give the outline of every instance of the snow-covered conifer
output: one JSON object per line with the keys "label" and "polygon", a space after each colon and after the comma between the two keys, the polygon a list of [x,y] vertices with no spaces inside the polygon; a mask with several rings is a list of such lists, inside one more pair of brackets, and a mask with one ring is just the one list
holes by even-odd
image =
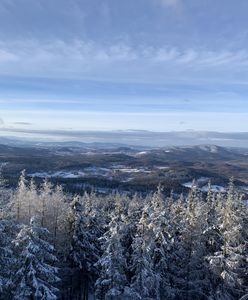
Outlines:
{"label": "snow-covered conifer", "polygon": [[11,244],[11,240],[14,233],[13,230],[13,225],[11,221],[4,220],[0,220],[0,267],[1,265],[0,272],[0,299],[8,299],[8,298],[12,284],[11,279],[11,274],[14,270],[14,266],[16,262],[15,258],[14,258],[12,249]]}
{"label": "snow-covered conifer", "polygon": [[151,222],[151,214],[154,210],[147,205],[143,209],[142,215],[137,225],[137,231],[136,235],[133,240],[132,249],[133,249],[132,258],[132,265],[131,269],[133,274],[130,287],[133,293],[133,299],[142,299],[146,300],[151,299],[160,299],[159,287],[160,279],[160,275],[158,271],[154,267],[153,254],[154,256],[155,243],[154,239],[155,237]]}
{"label": "snow-covered conifer", "polygon": [[46,178],[43,183],[41,188],[39,192],[39,213],[41,217],[41,226],[44,227],[48,227],[49,224],[47,224],[48,219],[46,218],[48,210],[48,204],[51,197],[53,187],[50,181]]}
{"label": "snow-covered conifer", "polygon": [[99,300],[129,299],[130,293],[126,274],[127,270],[127,263],[123,246],[121,242],[121,238],[120,231],[122,226],[121,221],[119,216],[115,216],[117,217],[113,217],[110,223],[109,230],[105,234],[103,238],[103,242],[104,250],[103,254],[99,260],[97,264],[100,270],[100,275],[96,282],[96,299]]}
{"label": "snow-covered conifer", "polygon": [[13,283],[13,299],[23,300],[27,299],[28,300],[33,299],[37,300],[46,299],[53,300],[57,299],[58,290],[55,286],[59,280],[57,273],[57,268],[53,266],[57,259],[54,255],[54,248],[48,241],[48,237],[49,233],[47,229],[41,227],[40,222],[38,217],[32,217],[29,225],[24,225],[23,227],[17,236],[14,242],[16,248],[18,261],[17,262],[17,269],[15,274],[12,279]]}
{"label": "snow-covered conifer", "polygon": [[27,209],[27,205],[26,199],[28,191],[28,187],[25,172],[25,170],[23,170],[19,179],[18,186],[14,195],[14,207],[16,219],[19,223],[20,222],[26,221]]}
{"label": "snow-covered conifer", "polygon": [[81,298],[83,294],[88,294],[91,287],[92,289],[93,284],[96,274],[96,269],[95,264],[99,258],[99,252],[97,236],[94,235],[94,231],[90,228],[86,218],[83,213],[83,209],[82,200],[79,196],[75,196],[70,206],[71,207],[68,219],[71,243],[70,247],[69,258],[71,265],[73,269],[73,290],[77,289],[77,293]]}
{"label": "snow-covered conifer", "polygon": [[231,177],[229,184],[226,201],[222,201],[222,207],[220,207],[220,217],[218,223],[221,236],[221,246],[219,251],[208,257],[212,272],[218,277],[218,281],[216,283],[216,299],[237,299],[244,295],[247,291],[247,272],[248,268],[247,253],[248,236],[246,218],[246,207],[243,205],[241,197],[236,193],[234,187],[233,180]]}

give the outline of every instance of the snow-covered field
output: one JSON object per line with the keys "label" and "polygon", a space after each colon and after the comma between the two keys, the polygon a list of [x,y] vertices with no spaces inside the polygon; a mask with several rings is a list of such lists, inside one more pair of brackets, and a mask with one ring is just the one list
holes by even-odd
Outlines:
{"label": "snow-covered field", "polygon": [[141,169],[135,168],[122,168],[124,169],[119,169],[120,172],[127,173],[151,173],[151,171],[146,170],[142,168]]}
{"label": "snow-covered field", "polygon": [[120,166],[112,166],[111,168],[95,167],[88,167],[81,170],[68,170],[70,171],[64,170],[56,171],[40,172],[36,172],[28,174],[28,176],[34,177],[45,178],[57,178],[55,177],[64,178],[82,178],[91,176],[96,177],[106,177],[111,178],[117,174],[117,172],[123,173],[124,174],[151,173],[151,171],[143,168],[130,168],[122,165]]}
{"label": "snow-covered field", "polygon": [[[208,184],[209,178],[207,177],[201,177],[197,179],[196,182],[200,191],[205,192],[209,191],[208,190]],[[222,186],[218,185],[211,185],[211,190],[214,192],[226,192],[227,187]],[[192,188],[192,186],[193,182],[186,182],[181,185],[188,188]]]}
{"label": "snow-covered field", "polygon": [[47,178],[54,178],[58,177],[63,178],[76,178],[85,177],[85,173],[84,172],[76,171],[72,171],[68,172],[64,171],[59,171],[55,172],[37,172],[29,174],[27,175],[32,177]]}
{"label": "snow-covered field", "polygon": [[[208,184],[209,178],[205,177],[200,177],[200,178],[196,180],[197,186],[198,184],[198,189],[203,192],[208,192]],[[215,184],[212,184],[211,187],[211,191],[214,192],[218,192],[225,193],[227,190],[227,186],[223,186]],[[239,186],[235,188],[240,192],[247,194],[248,192],[248,186]],[[192,187],[193,182],[186,182],[181,185],[183,186],[191,189]]]}
{"label": "snow-covered field", "polygon": [[171,168],[167,166],[166,166],[157,166],[156,169],[163,170],[167,170]]}

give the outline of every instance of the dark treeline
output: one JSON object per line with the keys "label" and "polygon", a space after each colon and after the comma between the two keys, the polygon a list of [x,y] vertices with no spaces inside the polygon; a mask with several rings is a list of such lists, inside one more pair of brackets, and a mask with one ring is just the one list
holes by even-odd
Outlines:
{"label": "dark treeline", "polygon": [[61,186],[53,186],[47,179],[38,188],[33,181],[28,181],[22,173],[17,189],[11,190],[5,187],[4,180],[0,180],[0,199],[1,203],[0,218],[0,300],[14,299],[23,300],[49,299],[146,300],[185,300],[197,299],[224,300],[246,298],[248,283],[248,210],[241,195],[237,194],[231,179],[227,193],[212,193],[210,183],[208,194],[203,196],[194,183],[188,197],[181,196],[175,199],[175,195],[166,198],[161,188],[145,197],[116,194],[105,196],[98,196],[93,193],[86,193],[82,196],[72,196],[63,192]]}

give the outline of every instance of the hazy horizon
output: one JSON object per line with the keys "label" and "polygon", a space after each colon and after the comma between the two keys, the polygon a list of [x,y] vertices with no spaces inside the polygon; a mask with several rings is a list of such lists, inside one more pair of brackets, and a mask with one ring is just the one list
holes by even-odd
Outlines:
{"label": "hazy horizon", "polygon": [[75,131],[71,130],[67,131],[63,130],[41,130],[5,129],[0,134],[0,143],[15,141],[20,142],[27,145],[31,142],[46,142],[50,143],[63,142],[68,143],[72,142],[87,143],[94,143],[111,144],[133,146],[155,147],[182,146],[209,145],[213,145],[225,147],[237,147],[248,148],[248,132],[228,132],[206,131],[197,131],[193,130],[183,131],[174,131],[160,132],[141,130],[124,130],[102,131]]}

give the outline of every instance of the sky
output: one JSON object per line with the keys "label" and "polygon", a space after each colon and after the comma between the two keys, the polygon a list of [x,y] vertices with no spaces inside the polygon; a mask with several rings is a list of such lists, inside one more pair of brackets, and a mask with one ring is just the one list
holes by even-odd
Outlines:
{"label": "sky", "polygon": [[192,130],[201,131],[242,132],[248,131],[248,6],[248,0],[124,0],[0,0],[0,132],[8,132],[12,129],[21,132],[48,130],[75,131],[80,130],[106,131],[113,130],[186,131]]}

